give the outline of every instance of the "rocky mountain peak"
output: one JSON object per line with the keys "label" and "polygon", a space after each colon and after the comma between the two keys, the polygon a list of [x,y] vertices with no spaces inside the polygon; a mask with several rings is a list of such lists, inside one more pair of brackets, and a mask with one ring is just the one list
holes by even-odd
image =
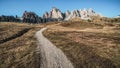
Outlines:
{"label": "rocky mountain peak", "polygon": [[49,17],[49,13],[48,12],[44,12],[46,13],[43,15],[43,18],[48,18]]}
{"label": "rocky mountain peak", "polygon": [[38,15],[33,12],[28,12],[26,11],[24,12],[22,17],[25,18],[31,18],[38,17]]}
{"label": "rocky mountain peak", "polygon": [[61,10],[57,9],[59,8],[54,7],[53,6],[51,11],[53,11],[51,12],[56,11],[56,12]]}
{"label": "rocky mountain peak", "polygon": [[68,11],[67,11],[64,13],[61,12],[58,8],[54,7],[53,7],[51,11],[48,13],[48,12],[43,15],[43,19],[44,18],[48,19],[46,18],[51,19],[55,19],[59,20],[57,19],[65,20],[69,20],[73,18],[78,18],[87,20],[88,19],[92,19],[89,17],[94,16],[100,16],[100,15],[94,12],[92,8],[91,8],[87,10],[86,8],[78,10],[73,10],[72,12]]}
{"label": "rocky mountain peak", "polygon": [[42,17],[47,19],[48,17],[49,21],[51,20],[62,19],[64,18],[63,15],[63,14],[58,8],[54,7],[53,7],[51,11],[48,13],[48,12],[43,15],[44,16]]}
{"label": "rocky mountain peak", "polygon": [[89,17],[94,16],[102,16],[94,12],[92,8],[88,9],[88,11],[85,7],[84,9],[76,10],[75,10],[72,12],[71,13],[67,18],[64,19],[68,20],[72,18],[76,18],[85,19],[83,20],[92,19]]}
{"label": "rocky mountain peak", "polygon": [[91,12],[94,12],[92,8],[91,8],[87,11]]}
{"label": "rocky mountain peak", "polygon": [[87,9],[85,8],[82,10],[85,12],[87,12]]}
{"label": "rocky mountain peak", "polygon": [[32,12],[27,12],[26,10],[23,14],[22,18],[23,20],[23,22],[30,22],[28,23],[32,22],[35,23],[41,22],[41,19],[36,13]]}
{"label": "rocky mountain peak", "polygon": [[71,13],[68,9],[65,13],[69,15]]}
{"label": "rocky mountain peak", "polygon": [[65,13],[65,17],[64,18],[68,17],[71,13],[68,9]]}

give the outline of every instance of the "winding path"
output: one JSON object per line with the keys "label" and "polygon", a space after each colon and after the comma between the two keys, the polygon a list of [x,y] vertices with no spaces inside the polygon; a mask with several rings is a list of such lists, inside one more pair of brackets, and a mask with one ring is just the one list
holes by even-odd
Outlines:
{"label": "winding path", "polygon": [[35,35],[38,41],[38,45],[37,50],[38,52],[39,50],[41,59],[40,62],[40,68],[74,68],[72,64],[71,63],[60,49],[59,49],[54,45],[46,38],[43,36],[42,32],[48,28],[42,28],[41,30],[36,33],[36,35]]}

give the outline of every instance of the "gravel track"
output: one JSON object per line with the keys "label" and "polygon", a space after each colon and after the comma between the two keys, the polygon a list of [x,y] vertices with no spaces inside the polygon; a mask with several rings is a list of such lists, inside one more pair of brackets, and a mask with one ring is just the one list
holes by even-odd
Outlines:
{"label": "gravel track", "polygon": [[36,35],[35,35],[38,41],[37,53],[38,51],[40,54],[40,68],[74,68],[72,64],[67,58],[64,53],[53,44],[46,38],[43,36],[42,32],[48,28],[43,28],[37,32]]}

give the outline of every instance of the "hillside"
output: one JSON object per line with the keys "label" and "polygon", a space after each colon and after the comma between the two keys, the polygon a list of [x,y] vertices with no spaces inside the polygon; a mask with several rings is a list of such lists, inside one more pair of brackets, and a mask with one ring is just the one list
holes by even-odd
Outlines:
{"label": "hillside", "polygon": [[[66,58],[63,58],[66,60],[70,60],[69,63],[75,67],[73,68],[81,68],[79,67],[86,68],[119,68],[120,66],[120,51],[119,53],[120,47],[120,31],[120,24],[118,23],[95,23],[87,21],[79,20],[75,21],[59,22],[51,22],[43,24],[34,24],[22,23],[2,22],[0,24],[0,61],[0,67],[3,68],[22,68],[20,67],[27,68],[36,68],[41,67],[41,64],[44,63],[43,65],[45,66],[49,66],[53,67],[57,65],[54,65],[55,61],[58,65],[57,64],[58,68],[60,63],[61,64],[64,66],[68,66],[63,63],[61,63],[63,59],[58,56],[56,55],[60,55],[62,58],[61,53],[61,51],[65,57],[66,55]],[[40,37],[35,38],[35,34],[43,27],[44,27],[48,29],[44,31],[43,34],[46,38],[42,37],[42,32],[39,34],[36,35]],[[38,40],[43,41],[39,44],[38,46]],[[49,43],[44,41],[46,40],[44,39],[48,39]],[[59,50],[61,50],[60,53],[59,52],[58,54]],[[46,65],[46,63],[48,64],[50,65]],[[50,64],[54,63],[53,64],[53,65]],[[48,59],[51,58],[53,59]],[[57,59],[58,61],[55,60]],[[65,62],[68,63],[67,61]],[[57,50],[58,48],[58,52]]]}
{"label": "hillside", "polygon": [[37,27],[39,26],[27,24],[21,23],[12,23],[8,22],[4,23],[6,22],[2,23],[1,21],[0,26],[0,68],[35,68],[39,67],[38,61],[39,62],[40,62],[39,59],[38,54],[36,54],[36,46],[37,48],[36,42],[37,42],[35,38],[34,39],[34,35],[36,32],[37,31],[41,28],[41,26]]}
{"label": "hillside", "polygon": [[49,26],[48,24],[48,30],[45,31],[44,34],[50,41],[63,51],[66,55],[71,61],[75,67],[76,68],[81,68],[79,67],[86,68],[119,68],[120,66],[119,62],[120,62],[119,58],[120,56],[119,51],[120,49],[119,44],[120,46],[119,40],[120,42],[120,27],[119,25],[115,25],[111,26],[107,24],[103,25],[101,24],[95,25],[94,23],[90,23],[92,24],[85,22],[87,23],[77,22],[67,22],[69,23],[64,23],[51,25]]}

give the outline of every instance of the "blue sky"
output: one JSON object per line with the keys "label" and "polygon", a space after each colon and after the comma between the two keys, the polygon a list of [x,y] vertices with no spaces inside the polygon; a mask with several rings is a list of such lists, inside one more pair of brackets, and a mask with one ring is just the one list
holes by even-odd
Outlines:
{"label": "blue sky", "polygon": [[48,12],[50,11],[52,7],[56,7],[60,9],[63,12],[67,11],[65,10],[69,10],[71,11],[75,9],[81,9],[85,8],[87,9],[91,8],[96,12],[100,13],[105,16],[109,17],[113,17],[119,15],[120,15],[120,0],[0,0],[0,15],[12,15],[16,16],[14,15],[22,16],[22,15],[25,10],[29,11],[33,11],[34,12],[40,16],[42,16],[44,12],[48,11]]}

